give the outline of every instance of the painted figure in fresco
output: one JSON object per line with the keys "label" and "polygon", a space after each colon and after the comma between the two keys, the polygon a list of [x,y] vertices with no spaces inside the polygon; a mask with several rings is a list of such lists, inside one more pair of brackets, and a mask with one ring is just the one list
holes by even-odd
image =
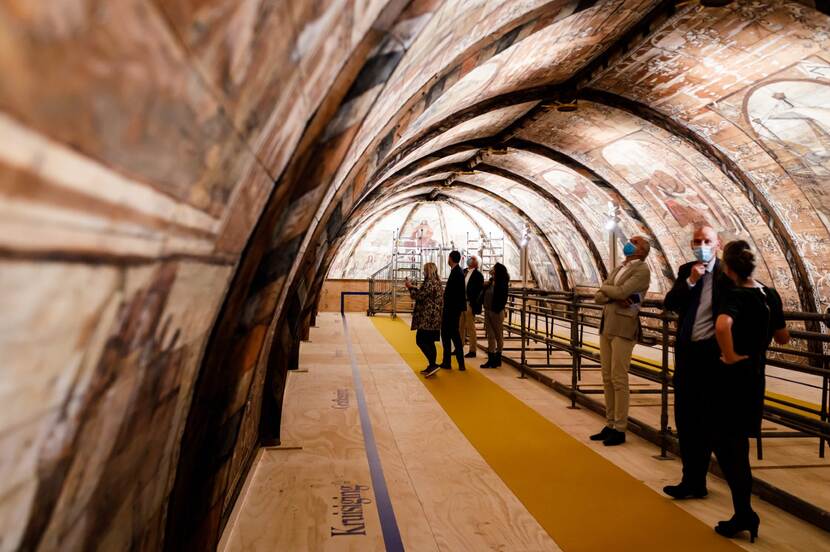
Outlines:
{"label": "painted figure in fresco", "polygon": [[697,198],[698,194],[692,190],[688,191],[680,181],[662,170],[655,170],[647,186],[655,191],[654,196],[663,201],[669,211],[678,223],[679,227],[685,228],[690,225],[694,226],[705,224],[706,216],[700,208],[694,206],[688,197]]}
{"label": "painted figure in fresco", "polygon": [[434,238],[434,231],[426,219],[422,219],[413,229],[408,238],[412,240],[414,245],[420,248],[430,248],[437,247],[441,244]]}
{"label": "painted figure in fresco", "polygon": [[[698,189],[692,177],[686,178],[665,160],[656,156],[654,152],[658,149],[651,144],[641,140],[623,139],[609,145],[603,151],[603,156],[622,176],[655,205],[664,207],[681,228],[690,228],[711,219],[722,225],[728,222],[728,217],[722,213],[718,207],[707,199],[708,195]],[[689,175],[695,174],[694,168],[683,160]],[[665,152],[665,147],[658,150]]]}
{"label": "painted figure in fresco", "polygon": [[605,446],[616,446],[625,442],[625,432],[627,428],[629,404],[629,380],[628,375],[631,355],[640,333],[639,309],[643,298],[649,287],[651,275],[649,267],[645,260],[651,250],[648,240],[642,236],[634,236],[628,240],[623,249],[626,261],[610,273],[594,297],[596,303],[604,305],[600,327],[600,357],[605,398],[607,423],[600,432],[590,437],[591,441],[602,441]]}
{"label": "painted figure in fresco", "polygon": [[747,115],[759,136],[775,148],[777,146],[790,153],[796,160],[800,159],[807,170],[816,176],[830,177],[830,86],[824,83],[800,81],[779,81],[760,88],[751,95],[747,107],[748,111]]}

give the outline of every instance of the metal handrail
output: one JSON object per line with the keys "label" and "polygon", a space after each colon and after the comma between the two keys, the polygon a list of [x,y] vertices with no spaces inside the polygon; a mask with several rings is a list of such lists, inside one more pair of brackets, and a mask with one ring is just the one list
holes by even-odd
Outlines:
{"label": "metal handrail", "polygon": [[[599,330],[602,306],[593,302],[593,294],[585,291],[567,292],[532,289],[512,289],[508,301],[508,332],[518,333],[521,339],[520,371],[522,376],[533,369],[550,365],[550,351],[555,350],[570,352],[572,379],[568,393],[574,406],[577,400],[591,400],[585,390],[580,389],[582,361],[596,362],[599,358],[599,349],[583,341],[585,328]],[[791,334],[798,341],[791,347],[771,347],[766,365],[795,374],[803,374],[821,377],[821,405],[805,405],[767,392],[765,399],[764,418],[794,430],[806,437],[819,438],[819,457],[824,457],[826,444],[830,438],[830,413],[827,406],[830,401],[830,359],[826,351],[830,336],[826,331],[830,315],[789,311],[785,313],[785,320],[801,322],[820,331],[792,329]],[[643,331],[639,341],[640,346],[660,349],[660,360],[635,359],[632,363],[631,374],[661,384],[661,425],[659,431],[663,455],[673,435],[668,421],[669,395],[673,392],[670,374],[674,371],[669,359],[673,357],[676,336],[677,316],[663,309],[662,300],[645,300],[640,314]],[[547,351],[547,364],[529,366],[526,351],[532,346],[543,346]],[[780,431],[761,434],[763,438],[780,436]],[[521,324],[513,323],[513,316],[520,317]],[[762,454],[762,443],[759,437],[759,458]],[[824,325],[808,324],[822,321]]]}

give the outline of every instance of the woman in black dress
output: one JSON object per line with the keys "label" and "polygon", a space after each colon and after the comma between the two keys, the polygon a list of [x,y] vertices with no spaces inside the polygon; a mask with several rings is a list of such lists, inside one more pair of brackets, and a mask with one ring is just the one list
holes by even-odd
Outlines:
{"label": "woman in black dress", "polygon": [[755,258],[747,242],[740,240],[725,245],[723,257],[725,274],[737,284],[722,298],[715,327],[717,341],[721,351],[720,380],[713,388],[716,426],[713,437],[713,449],[730,489],[735,512],[732,519],[720,522],[714,530],[725,537],[733,537],[744,531],[749,531],[752,543],[756,537],[760,521],[750,504],[752,478],[749,460],[749,437],[757,436],[760,430],[764,396],[764,368],[766,351],[772,338],[781,345],[789,342],[789,335],[785,325],[781,300],[777,292],[755,281],[752,276],[755,266]]}

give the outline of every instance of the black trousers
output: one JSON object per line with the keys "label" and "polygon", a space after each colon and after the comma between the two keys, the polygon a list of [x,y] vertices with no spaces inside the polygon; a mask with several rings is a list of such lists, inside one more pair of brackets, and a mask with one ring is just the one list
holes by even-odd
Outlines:
{"label": "black trousers", "polygon": [[438,331],[436,330],[424,330],[420,329],[416,331],[416,343],[427,359],[429,366],[435,366],[436,364],[437,351],[435,343],[437,339]]}
{"label": "black trousers", "polygon": [[674,412],[683,469],[682,482],[690,487],[697,488],[705,487],[713,445],[713,432],[716,422],[713,418],[713,406],[711,400],[711,386],[717,385],[717,369],[720,355],[720,351],[715,339],[689,343],[678,343],[676,351],[676,369],[673,380],[674,384]]}
{"label": "black trousers", "polygon": [[714,452],[731,492],[734,511],[737,517],[745,518],[752,512],[751,503],[752,479],[749,457],[749,438],[742,434],[716,434],[713,438],[712,443]]}
{"label": "black trousers", "polygon": [[449,366],[451,362],[451,356],[452,346],[455,346],[456,355],[459,368],[464,366],[464,355],[462,338],[461,338],[459,325],[461,312],[449,311],[444,310],[442,317],[441,337],[443,350],[443,365]]}

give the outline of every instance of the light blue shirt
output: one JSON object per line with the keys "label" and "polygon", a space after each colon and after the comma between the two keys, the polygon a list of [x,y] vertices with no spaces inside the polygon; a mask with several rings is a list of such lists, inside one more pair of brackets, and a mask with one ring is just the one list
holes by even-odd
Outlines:
{"label": "light blue shirt", "polygon": [[[694,285],[702,285],[700,300],[696,313],[694,324],[692,329],[691,338],[692,342],[705,340],[713,337],[715,332],[712,308],[713,298],[713,271],[717,257],[713,257],[707,265],[705,273]],[[691,289],[693,287],[687,278],[687,284]]]}

